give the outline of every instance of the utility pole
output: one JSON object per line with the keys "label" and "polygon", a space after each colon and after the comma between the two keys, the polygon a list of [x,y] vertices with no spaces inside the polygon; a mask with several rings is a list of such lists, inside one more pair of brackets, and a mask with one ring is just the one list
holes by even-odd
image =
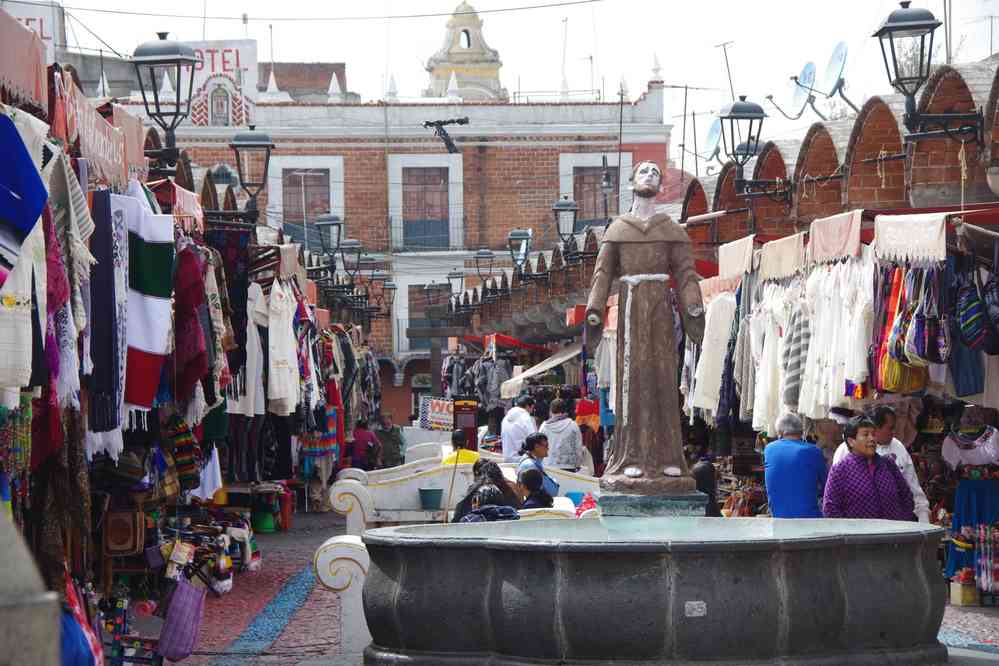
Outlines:
{"label": "utility pole", "polygon": [[682,139],[681,148],[681,187],[682,189],[684,178],[685,161],[686,147],[686,136],[687,114],[688,88],[684,85],[684,97]]}

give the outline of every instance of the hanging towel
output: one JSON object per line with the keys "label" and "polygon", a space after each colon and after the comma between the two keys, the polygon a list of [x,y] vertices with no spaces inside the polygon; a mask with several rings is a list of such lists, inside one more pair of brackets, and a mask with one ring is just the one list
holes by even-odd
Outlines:
{"label": "hanging towel", "polygon": [[724,293],[734,293],[738,288],[742,279],[742,273],[731,277],[724,278],[719,276],[704,279],[699,281],[703,305],[705,306],[716,297]]}
{"label": "hanging towel", "polygon": [[171,215],[153,215],[140,199],[136,202],[134,213],[128,217],[130,270],[128,288],[127,373],[125,387],[125,402],[144,412],[152,407],[162,368],[168,352],[172,325],[172,300],[173,292],[172,275],[174,255],[173,220]]}
{"label": "hanging towel", "polygon": [[900,262],[919,261],[941,262],[946,260],[946,213],[926,213],[910,215],[878,215],[875,220],[875,236],[874,243],[876,255],[879,259],[886,259]]}
{"label": "hanging towel", "polygon": [[719,268],[718,277],[724,278],[743,274],[752,271],[753,256],[755,233],[738,240],[723,244],[718,248]]}
{"label": "hanging towel", "polygon": [[843,258],[860,256],[860,235],[863,210],[859,209],[815,220],[811,223],[807,251],[807,259],[809,263],[818,263],[837,260]]}
{"label": "hanging towel", "polygon": [[767,243],[762,246],[759,271],[761,280],[773,279],[780,279],[792,276],[796,272],[804,265],[804,233],[800,233]]}

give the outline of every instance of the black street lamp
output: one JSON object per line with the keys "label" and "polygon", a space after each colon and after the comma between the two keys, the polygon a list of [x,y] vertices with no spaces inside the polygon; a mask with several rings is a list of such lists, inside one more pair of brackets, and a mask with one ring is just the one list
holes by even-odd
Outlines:
{"label": "black street lamp", "polygon": [[513,265],[516,270],[522,272],[527,262],[531,249],[533,238],[533,229],[513,229],[508,234],[507,243]]}
{"label": "black street lamp", "polygon": [[474,256],[476,272],[479,278],[482,283],[491,276],[495,257],[494,253],[488,249],[479,249]]}
{"label": "black street lamp", "polygon": [[256,210],[256,200],[258,195],[267,186],[267,181],[269,161],[274,144],[267,133],[256,131],[254,125],[249,125],[248,131],[237,133],[229,145],[235,155],[236,163],[241,186],[251,201],[247,204],[247,210]]}
{"label": "black street lamp", "polygon": [[[943,24],[927,9],[910,7],[910,1],[902,1],[899,9],[894,10],[872,36],[879,39],[887,75],[893,88],[905,97],[906,110],[903,121],[909,134],[904,138],[908,141],[945,136],[961,143],[967,143],[973,140],[982,146],[984,122],[981,109],[974,112],[929,114],[918,112],[915,96],[919,90],[929,79],[933,53],[934,31]],[[959,127],[952,127],[952,123],[960,123]],[[936,130],[926,130],[934,126]]]}
{"label": "black street lamp", "polygon": [[[567,194],[552,205],[553,219],[556,232],[563,245],[563,256],[566,261],[575,261],[578,254],[574,231],[578,214],[578,205]],[[568,225],[568,231],[562,230]]]}
{"label": "black street lamp", "polygon": [[740,96],[738,100],[726,105],[719,113],[724,152],[736,165],[734,184],[737,194],[746,199],[767,197],[779,203],[790,205],[793,191],[793,182],[782,180],[754,180],[744,178],[744,168],[751,159],[759,154],[759,146],[763,121],[767,116],[761,106],[753,102],[747,101],[745,96]]}
{"label": "black street lamp", "polygon": [[[175,165],[179,154],[176,148],[175,130],[189,114],[193,90],[194,66],[198,62],[193,49],[188,44],[167,40],[168,32],[159,32],[157,40],[146,42],[137,47],[133,53],[132,62],[135,68],[146,113],[165,133],[165,148],[157,153],[150,152],[146,155],[161,162],[160,174],[167,171],[162,165],[169,167]],[[165,77],[168,83],[172,74],[174,84],[173,99],[161,98],[161,93],[166,91],[159,86]]]}
{"label": "black street lamp", "polygon": [[344,223],[338,215],[326,213],[318,216],[313,224],[319,236],[322,250],[324,255],[335,259],[335,255],[340,251],[341,238],[344,227]]}
{"label": "black street lamp", "polygon": [[360,259],[364,249],[362,244],[359,240],[353,239],[343,239],[340,244],[341,259],[344,272],[348,278],[349,283],[352,287],[360,267]]}

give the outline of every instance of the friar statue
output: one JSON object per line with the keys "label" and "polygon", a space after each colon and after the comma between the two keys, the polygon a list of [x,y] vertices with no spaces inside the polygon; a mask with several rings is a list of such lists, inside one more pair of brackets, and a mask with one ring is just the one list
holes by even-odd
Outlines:
{"label": "friar statue", "polygon": [[641,162],[633,171],[633,204],[630,212],[617,217],[607,228],[600,245],[587,305],[588,339],[599,339],[608,295],[616,288],[618,293],[615,428],[614,444],[600,487],[606,491],[642,495],[668,495],[690,493],[697,487],[688,469],[683,452],[678,391],[678,341],[675,334],[671,287],[675,288],[684,330],[689,338],[700,344],[704,328],[704,310],[690,241],[685,230],[664,213],[658,213],[655,198],[661,187],[662,172],[654,162]]}

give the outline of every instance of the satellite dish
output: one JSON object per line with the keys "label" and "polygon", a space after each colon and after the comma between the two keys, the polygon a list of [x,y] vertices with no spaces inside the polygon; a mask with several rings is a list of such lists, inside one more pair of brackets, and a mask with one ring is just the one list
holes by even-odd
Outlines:
{"label": "satellite dish", "polygon": [[720,151],[719,146],[721,138],[721,132],[722,128],[720,118],[715,118],[709,128],[705,143],[703,157],[709,161],[714,158],[718,157]]}
{"label": "satellite dish", "polygon": [[797,78],[794,87],[792,102],[792,107],[795,113],[803,111],[815,82],[816,69],[814,63],[810,62],[805,64]]}
{"label": "satellite dish", "polygon": [[829,97],[835,95],[838,91],[846,63],[848,51],[847,43],[841,40],[834,48],[824,73],[823,79],[820,85],[819,90]]}

